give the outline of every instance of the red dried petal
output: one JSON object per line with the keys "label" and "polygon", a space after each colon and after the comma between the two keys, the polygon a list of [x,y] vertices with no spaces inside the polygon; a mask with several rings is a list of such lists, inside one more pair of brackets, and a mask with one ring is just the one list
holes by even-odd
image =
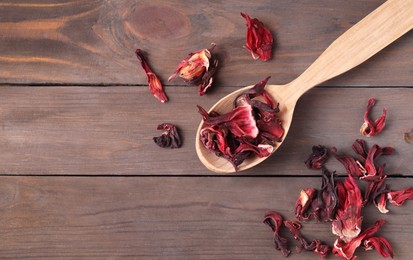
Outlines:
{"label": "red dried petal", "polygon": [[200,82],[198,92],[200,96],[201,96],[205,94],[210,87],[211,89],[214,80],[213,76],[215,73],[218,66],[218,60],[214,60],[212,64],[209,69],[209,70],[206,71],[202,77],[201,84]]}
{"label": "red dried petal", "polygon": [[392,205],[399,206],[403,205],[407,199],[413,199],[413,188],[409,187],[398,191],[391,191],[387,193],[387,197],[389,201]]}
{"label": "red dried petal", "polygon": [[348,242],[352,239],[358,236],[361,230],[361,224],[363,217],[361,216],[362,198],[360,190],[357,185],[352,176],[351,175],[341,184],[337,185],[339,201],[339,205],[337,209],[336,216],[332,223],[332,232],[345,242]]}
{"label": "red dried petal", "polygon": [[248,105],[243,105],[245,106],[240,106],[234,109],[230,112],[226,114],[214,117],[210,117],[204,121],[205,125],[219,125],[224,124],[225,128],[226,128],[237,137],[245,136],[244,137],[256,138],[259,132],[256,123],[255,119],[252,113],[252,107]]}
{"label": "red dried petal", "polygon": [[376,179],[370,180],[369,179],[367,186],[365,190],[364,197],[363,206],[367,206],[371,201],[375,202],[376,197],[381,193],[379,192],[385,181],[387,177],[388,176],[384,175]]}
{"label": "red dried petal", "polygon": [[334,146],[331,150],[331,152],[337,160],[343,164],[346,169],[347,173],[352,176],[358,178],[360,178],[366,171],[359,161],[357,161],[351,156],[343,154],[343,155],[337,153],[337,150]]}
{"label": "red dried petal", "polygon": [[250,51],[251,54],[254,59],[260,59],[264,61],[269,60],[271,57],[273,42],[273,37],[269,30],[267,29],[261,21],[255,18],[250,18],[245,12],[240,14],[245,18],[247,27],[246,43],[247,44],[243,47]]}
{"label": "red dried petal", "polygon": [[297,200],[296,199],[295,208],[295,215],[298,220],[308,220],[309,217],[308,214],[305,214],[310,205],[314,198],[317,192],[317,190],[313,188],[302,189],[301,191]]}
{"label": "red dried petal", "polygon": [[154,142],[159,146],[165,148],[177,148],[181,147],[182,142],[176,126],[170,123],[164,123],[157,126],[157,130],[164,130],[164,131],[161,136],[153,138]]}
{"label": "red dried petal", "polygon": [[168,101],[168,99],[163,89],[163,87],[159,79],[156,75],[150,68],[141,50],[137,49],[135,52],[137,56],[141,63],[141,65],[145,72],[148,80],[148,84],[151,92],[155,97],[163,103],[167,101]]}
{"label": "red dried petal", "polygon": [[379,197],[379,201],[376,206],[379,210],[380,212],[384,214],[389,212],[389,211],[386,207],[387,196],[386,193],[382,193]]}
{"label": "red dried petal", "polygon": [[392,247],[388,240],[383,237],[379,236],[375,236],[377,237],[371,237],[365,240],[364,241],[364,247],[367,251],[368,250],[376,249],[377,251],[382,257],[387,258],[393,258],[394,256],[393,248]]}
{"label": "red dried petal", "polygon": [[287,239],[279,235],[279,230],[281,226],[283,223],[283,218],[278,213],[273,211],[268,211],[270,212],[267,212],[264,218],[263,223],[264,223],[270,227],[274,234],[274,243],[275,249],[281,251],[283,255],[287,257],[290,253],[291,251],[288,249],[287,244]]}
{"label": "red dried petal", "polygon": [[386,108],[383,108],[383,114],[373,122],[370,118],[369,114],[373,106],[375,105],[376,101],[374,98],[370,98],[364,115],[364,122],[361,127],[360,129],[360,133],[367,137],[370,137],[376,135],[382,131],[385,125],[387,110]]}

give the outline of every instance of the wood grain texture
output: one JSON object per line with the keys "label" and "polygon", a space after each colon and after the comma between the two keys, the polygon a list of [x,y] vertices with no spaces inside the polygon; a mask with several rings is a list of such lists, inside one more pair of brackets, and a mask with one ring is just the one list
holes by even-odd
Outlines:
{"label": "wood grain texture", "polygon": [[[271,230],[261,222],[267,210],[276,210],[287,219],[294,219],[293,206],[300,190],[307,187],[319,187],[321,181],[317,178],[306,178],[305,183],[302,182],[303,178],[219,178],[145,177],[0,177],[0,197],[1,211],[0,229],[3,239],[0,240],[0,252],[2,259],[114,259],[122,258],[131,259],[282,259],[281,254],[273,248]],[[387,238],[395,249],[395,259],[409,259],[413,253],[410,240],[413,229],[411,223],[413,208],[413,202],[407,202],[403,207],[389,207],[391,213],[381,214],[373,205],[363,210],[363,229],[372,225],[377,219],[382,218],[388,222],[377,233]],[[309,239],[319,239],[332,244],[335,238],[331,233],[331,224],[318,224],[310,222],[303,225],[302,234]],[[393,179],[388,181],[394,189],[400,189],[413,184],[411,179]],[[293,254],[289,259],[320,259],[310,251],[299,254]],[[356,253],[362,259],[377,259],[377,252],[360,250]],[[295,244],[289,234],[284,233],[291,241],[293,252]]]}
{"label": "wood grain texture", "polygon": [[[102,1],[69,0],[65,1],[12,1],[2,0],[0,6],[0,83],[21,84],[146,84],[146,79],[134,55],[134,50],[139,47],[145,51],[154,70],[164,82],[173,73],[177,65],[189,52],[208,47],[212,41],[217,44],[216,52],[221,65],[218,71],[216,86],[244,86],[256,81],[257,74],[261,78],[272,75],[276,84],[288,83],[304,71],[321,53],[337,37],[385,1],[383,0],[355,0],[347,1],[337,0],[299,1],[281,0],[276,2],[268,0],[256,1],[204,1],[131,1]],[[411,86],[413,75],[411,71],[413,56],[413,33],[408,34],[356,69],[325,84],[337,86]],[[246,29],[245,22],[239,14],[242,10],[263,21],[276,37],[275,58],[268,62],[254,61],[244,48]],[[176,80],[170,84],[184,85],[181,81]]]}
{"label": "wood grain texture", "polygon": [[[197,158],[195,151],[195,133],[201,118],[196,109],[196,104],[209,108],[220,97],[237,88],[218,88],[209,96],[198,97],[196,87],[167,87],[166,91],[170,98],[170,102],[163,104],[152,97],[146,87],[1,87],[2,102],[0,104],[0,152],[2,159],[1,174],[30,174],[41,175],[45,174],[80,175],[143,175],[184,174],[195,175],[214,174],[206,169]],[[238,174],[255,175],[302,175],[312,174],[305,167],[303,162],[309,154],[313,145],[336,146],[340,151],[351,153],[351,144],[358,138],[364,138],[359,132],[368,98],[373,97],[379,100],[372,112],[372,118],[378,117],[386,106],[388,110],[387,126],[381,134],[367,140],[370,145],[393,146],[397,153],[385,159],[390,174],[413,175],[412,145],[404,141],[403,134],[413,128],[413,113],[412,93],[410,88],[385,89],[377,88],[372,89],[364,88],[349,89],[331,88],[316,88],[303,96],[298,102],[291,129],[284,143],[276,154],[258,166]],[[157,125],[165,122],[175,123],[180,129],[183,137],[183,147],[175,150],[159,148],[153,143],[152,137],[162,134],[155,129]],[[333,168],[341,171],[345,169],[331,160]]]}

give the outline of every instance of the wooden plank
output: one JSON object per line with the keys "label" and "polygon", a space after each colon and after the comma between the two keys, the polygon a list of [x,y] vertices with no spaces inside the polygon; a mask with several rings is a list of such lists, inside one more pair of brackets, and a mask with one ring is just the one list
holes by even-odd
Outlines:
{"label": "wooden plank", "polygon": [[[3,259],[40,259],[51,258],[92,259],[106,259],[122,257],[136,259],[281,259],[281,254],[273,248],[271,231],[262,222],[265,211],[276,210],[286,218],[292,220],[294,216],[293,207],[300,189],[307,187],[319,187],[321,181],[317,178],[216,178],[148,177],[4,177],[0,178],[1,226],[0,254]],[[386,215],[378,212],[373,206],[363,209],[363,230],[381,217],[387,221],[378,233],[389,240],[395,251],[395,259],[411,259],[413,252],[410,241],[413,228],[411,224],[413,208],[413,202],[408,202],[402,207],[388,207],[392,211]],[[309,240],[318,238],[331,244],[335,238],[331,233],[331,224],[311,223],[304,223],[302,232]],[[395,190],[413,184],[412,179],[391,179],[391,185]],[[291,259],[320,259],[314,253],[304,252],[300,254],[293,254]],[[358,256],[362,259],[377,259],[377,252],[359,250]],[[293,246],[292,237],[286,233]]]}
{"label": "wooden plank", "polygon": [[[63,2],[54,0],[38,1],[0,1],[0,83],[27,84],[146,84],[146,79],[134,55],[134,50],[139,47],[146,51],[152,67],[164,82],[173,73],[177,65],[189,52],[208,47],[211,42],[217,43],[216,52],[221,65],[217,75],[217,86],[241,86],[251,84],[271,74],[276,84],[284,84],[294,79],[308,67],[334,39],[381,4],[384,0],[354,0],[350,1],[332,0],[297,1],[281,0],[276,2],[267,0],[255,1],[245,1],[190,2],[158,0],[154,1],[100,1],[68,0]],[[411,86],[413,75],[410,70],[413,59],[412,45],[413,34],[409,33],[366,63],[345,75],[326,83],[335,86]],[[275,58],[268,62],[254,61],[248,52],[241,47],[245,44],[246,25],[239,11],[245,11],[263,21],[276,37]],[[177,80],[171,84],[183,85],[181,81]]]}
{"label": "wooden plank", "polygon": [[[217,100],[235,88],[225,88],[217,89],[209,96],[198,97],[196,88],[182,87],[167,87],[166,91],[170,97],[170,102],[162,104],[152,97],[147,88],[134,87],[1,87],[2,100],[0,104],[0,153],[2,157],[1,174],[12,174],[113,175],[164,175],[187,175],[214,174],[206,169],[197,158],[194,147],[196,129],[200,121],[200,116],[197,112],[196,103],[208,108]],[[239,174],[287,175],[312,174],[303,164],[310,152],[313,145],[336,146],[340,151],[351,152],[351,145],[355,139],[363,137],[359,132],[368,98],[373,97],[378,98],[378,104],[373,109],[373,118],[379,116],[383,107],[388,107],[388,116],[386,128],[380,135],[367,140],[370,145],[376,143],[382,146],[393,146],[396,150],[395,154],[385,159],[390,174],[412,175],[413,164],[412,155],[413,146],[403,141],[403,134],[412,128],[412,93],[410,88],[384,89],[359,89],[317,88],[302,97],[297,106],[292,127],[283,145],[276,154],[255,168]],[[165,122],[175,123],[180,129],[183,137],[183,147],[175,150],[158,148],[152,141],[152,137],[162,134],[155,129],[157,125]],[[331,160],[331,169],[343,172],[344,168]]]}

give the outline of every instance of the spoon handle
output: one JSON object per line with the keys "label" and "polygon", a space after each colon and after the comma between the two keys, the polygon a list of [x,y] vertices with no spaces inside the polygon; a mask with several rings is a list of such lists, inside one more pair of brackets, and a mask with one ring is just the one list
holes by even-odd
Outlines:
{"label": "spoon handle", "polygon": [[291,99],[295,101],[308,90],[317,85],[341,74],[357,66],[368,59],[388,45],[413,28],[413,0],[388,0],[375,10],[343,34],[330,45],[309,68],[300,75],[297,79],[290,83],[295,87]]}

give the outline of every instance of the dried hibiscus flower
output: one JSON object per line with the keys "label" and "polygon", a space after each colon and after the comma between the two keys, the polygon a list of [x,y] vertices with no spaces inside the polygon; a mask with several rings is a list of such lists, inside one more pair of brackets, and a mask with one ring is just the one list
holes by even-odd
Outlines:
{"label": "dried hibiscus flower", "polygon": [[305,162],[306,166],[310,169],[319,169],[324,165],[328,158],[328,151],[326,147],[321,145],[317,145],[319,146],[313,146],[312,149],[312,153],[309,157]]}
{"label": "dried hibiscus flower", "polygon": [[332,233],[340,237],[344,242],[348,242],[354,238],[358,236],[361,230],[361,225],[363,217],[361,215],[362,202],[362,198],[360,190],[358,186],[353,177],[350,175],[342,182],[337,182],[337,191],[339,202],[335,217],[332,223]]}
{"label": "dried hibiscus flower", "polygon": [[298,220],[307,220],[309,219],[309,215],[307,211],[311,205],[313,200],[316,196],[317,192],[317,190],[313,188],[308,188],[301,190],[301,191],[297,200],[295,204],[295,215]]}
{"label": "dried hibiscus flower", "polygon": [[174,74],[173,74],[167,79],[170,81],[175,78],[179,76],[189,84],[198,85],[199,89],[198,91],[201,96],[205,94],[208,89],[212,86],[213,80],[213,76],[215,73],[218,66],[218,60],[213,58],[211,54],[216,45],[212,43],[210,49],[204,49],[191,53],[183,60],[179,64]]}
{"label": "dried hibiscus flower", "polygon": [[332,153],[338,161],[339,161],[344,165],[346,169],[348,174],[354,176],[352,177],[368,180],[372,180],[380,178],[384,173],[385,164],[378,166],[375,165],[375,161],[379,156],[384,155],[389,155],[393,153],[394,149],[390,147],[381,147],[376,144],[374,145],[368,150],[365,141],[361,139],[357,139],[352,146],[354,151],[360,156],[358,160],[348,155],[341,155],[337,153],[337,150],[334,146],[331,150]]}
{"label": "dried hibiscus flower", "polygon": [[376,135],[382,131],[385,125],[387,110],[386,108],[383,108],[383,114],[373,122],[374,121],[370,119],[369,115],[372,108],[375,105],[376,101],[374,98],[370,98],[364,115],[364,122],[361,127],[360,129],[360,133],[367,137],[371,137],[375,135]]}
{"label": "dried hibiscus flower", "polygon": [[168,101],[168,99],[164,91],[161,83],[159,79],[156,75],[151,69],[148,65],[148,64],[141,50],[137,49],[135,52],[137,56],[141,63],[141,65],[145,72],[147,77],[150,90],[151,93],[159,100],[163,103],[167,101]]}
{"label": "dried hibiscus flower", "polygon": [[250,51],[251,54],[254,59],[260,59],[264,61],[269,60],[271,57],[273,42],[273,37],[271,33],[264,25],[261,21],[256,18],[250,18],[245,12],[240,14],[245,18],[247,27],[246,43],[247,44],[243,47]]}
{"label": "dried hibiscus flower", "polygon": [[384,220],[379,220],[371,227],[366,229],[359,235],[348,242],[344,242],[339,239],[336,240],[332,251],[335,255],[347,260],[351,260],[357,258],[354,255],[356,249],[362,245],[364,245],[365,250],[370,250],[374,248],[384,257],[393,257],[393,250],[389,242],[385,238],[381,237],[372,237],[385,222]]}
{"label": "dried hibiscus flower", "polygon": [[274,236],[274,245],[275,249],[281,251],[282,254],[287,257],[291,252],[288,248],[287,245],[287,239],[279,235],[280,230],[279,230],[283,223],[283,219],[281,215],[280,215],[276,212],[272,211],[268,211],[265,215],[263,222],[264,223],[270,227],[273,232]]}
{"label": "dried hibiscus flower", "polygon": [[[273,153],[276,142],[280,142],[284,132],[281,122],[277,115],[279,111],[278,107],[264,89],[269,78],[266,78],[252,88],[239,95],[234,101],[234,110],[222,115],[214,111],[209,113],[198,105],[198,109],[204,121],[204,125],[200,132],[200,140],[205,148],[213,152],[219,157],[223,157],[233,164],[234,168],[237,170],[239,165],[247,158],[253,155],[260,157],[266,157]],[[264,101],[254,99],[258,97],[262,97]]]}
{"label": "dried hibiscus flower", "polygon": [[157,130],[164,130],[164,131],[160,136],[156,137],[153,138],[154,142],[159,146],[165,148],[177,148],[181,147],[181,142],[182,144],[181,138],[179,134],[176,126],[170,123],[164,123],[159,125],[158,124]]}

